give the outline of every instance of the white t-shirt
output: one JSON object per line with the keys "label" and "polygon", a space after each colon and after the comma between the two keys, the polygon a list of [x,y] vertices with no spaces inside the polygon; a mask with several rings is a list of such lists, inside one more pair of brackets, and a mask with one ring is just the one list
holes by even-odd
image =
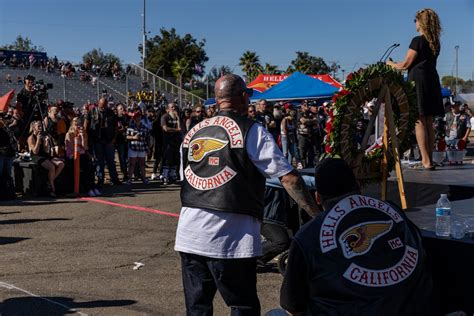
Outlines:
{"label": "white t-shirt", "polygon": [[[182,207],[178,224],[174,249],[181,252],[190,253],[213,258],[249,258],[261,255],[260,221],[254,217],[249,215],[195,208]],[[294,169],[284,157],[281,151],[276,144],[272,135],[261,124],[254,124],[247,133],[246,150],[250,159],[261,173],[267,178],[276,178],[287,174]],[[183,165],[180,169],[182,179]]]}

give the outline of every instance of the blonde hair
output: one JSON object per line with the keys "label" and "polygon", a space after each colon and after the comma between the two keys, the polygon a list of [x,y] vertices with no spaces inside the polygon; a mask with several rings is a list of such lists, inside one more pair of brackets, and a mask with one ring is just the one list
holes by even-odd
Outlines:
{"label": "blonde hair", "polygon": [[439,55],[440,49],[440,35],[442,30],[441,25],[439,18],[437,14],[434,10],[427,8],[420,10],[416,13],[416,19],[419,23],[419,25],[423,34],[429,43],[430,48],[435,56]]}

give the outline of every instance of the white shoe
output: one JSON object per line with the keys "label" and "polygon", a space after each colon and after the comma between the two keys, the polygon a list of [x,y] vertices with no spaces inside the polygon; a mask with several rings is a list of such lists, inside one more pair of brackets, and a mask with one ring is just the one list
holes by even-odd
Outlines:
{"label": "white shoe", "polygon": [[89,190],[87,194],[88,194],[89,197],[95,197],[96,195],[93,190]]}
{"label": "white shoe", "polygon": [[156,174],[154,173],[153,172],[150,178],[152,180],[156,180],[154,179],[158,178]]}
{"label": "white shoe", "polygon": [[102,194],[98,189],[94,189],[94,192],[96,196],[101,196]]}
{"label": "white shoe", "polygon": [[303,169],[303,167],[302,163],[298,163],[297,165],[297,169],[299,170]]}

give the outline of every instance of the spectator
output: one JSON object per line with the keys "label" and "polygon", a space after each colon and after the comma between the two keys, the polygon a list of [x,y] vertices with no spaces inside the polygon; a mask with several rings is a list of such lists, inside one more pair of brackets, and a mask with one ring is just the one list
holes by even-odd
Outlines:
{"label": "spectator", "polygon": [[111,179],[112,184],[117,185],[121,184],[116,170],[115,161],[115,156],[114,143],[116,138],[118,127],[117,118],[111,109],[107,108],[107,98],[101,98],[98,103],[98,107],[93,107],[88,113],[87,117],[84,124],[84,128],[87,132],[89,138],[89,142],[92,147],[93,152],[98,164],[98,184],[103,186],[105,175],[105,164],[107,161],[107,165]]}
{"label": "spectator", "polygon": [[64,162],[58,158],[53,157],[51,153],[53,148],[52,137],[44,132],[41,121],[35,121],[31,123],[30,131],[30,135],[28,139],[28,147],[32,155],[32,161],[34,162],[48,171],[48,187],[51,197],[56,197],[55,179],[60,175],[64,167]]}
{"label": "spectator", "polygon": [[2,112],[0,115],[0,181],[4,182],[7,179],[11,177],[12,171],[13,162],[15,157],[16,149],[16,139],[12,131],[9,127]]}
{"label": "spectator", "polygon": [[[257,110],[256,115],[256,121],[262,125],[269,131],[271,130],[274,131],[276,124],[275,120],[271,111],[269,105],[266,100],[262,99],[258,101],[256,109]],[[274,136],[275,142],[277,139],[273,133],[272,134]]]}
{"label": "spectator", "polygon": [[256,114],[255,107],[253,105],[249,105],[247,111],[247,117],[252,120],[256,120]]}
{"label": "spectator", "polygon": [[181,130],[180,121],[175,102],[168,104],[167,113],[162,116],[161,121],[161,125],[163,132],[163,170],[162,175],[164,184],[175,181],[177,177],[176,173],[179,162],[179,148],[181,140]]}
{"label": "spectator", "polygon": [[204,110],[202,106],[200,104],[193,109],[191,117],[186,120],[186,132],[188,131],[204,119]]}
{"label": "spectator", "polygon": [[446,113],[445,117],[446,123],[446,128],[447,134],[445,139],[448,146],[455,149],[464,149],[466,144],[469,142],[469,136],[471,129],[470,116],[465,112],[460,110],[461,103],[456,101],[452,106],[451,112]]}
{"label": "spectator", "polygon": [[136,163],[138,163],[141,178],[144,184],[148,184],[148,180],[145,175],[145,158],[148,150],[149,130],[143,123],[141,119],[142,117],[141,112],[137,111],[132,114],[132,119],[129,126],[127,130],[128,150],[128,155],[129,163],[128,170],[129,172],[127,184],[131,184],[131,180],[134,172]]}
{"label": "spectator", "polygon": [[280,305],[291,314],[312,315],[433,315],[428,311],[432,284],[425,266],[426,258],[419,229],[397,207],[385,202],[359,195],[359,189],[353,172],[344,160],[329,158],[320,163],[316,170],[315,178],[317,202],[323,207],[324,212],[300,229],[293,240],[290,249],[287,267],[281,289]]}
{"label": "spectator", "polygon": [[303,164],[298,164],[297,168],[300,169],[313,166],[314,155],[313,148],[313,128],[317,123],[317,119],[309,109],[307,101],[306,100],[302,102],[299,113],[298,120],[297,138],[299,154]]}
{"label": "spectator", "polygon": [[161,120],[162,114],[160,110],[157,114],[155,119],[152,124],[152,128],[151,133],[155,142],[154,147],[154,160],[152,173],[151,180],[159,179],[161,173],[163,153],[163,130],[161,126]]}
{"label": "spectator", "polygon": [[66,131],[67,133],[66,123],[64,119],[59,117],[59,107],[53,103],[48,110],[48,115],[44,119],[45,132],[51,136],[53,141],[54,146],[58,146],[64,149]]}
{"label": "spectator", "polygon": [[[282,184],[302,208],[312,213],[317,211],[315,202],[311,197],[298,173],[285,160],[270,134],[260,125],[246,118],[250,90],[239,76],[229,74],[220,78],[215,85],[215,95],[220,108],[217,121],[186,135],[187,148],[183,141],[182,154],[182,172],[186,174],[183,180],[181,195],[182,208],[176,234],[175,250],[180,252],[187,315],[213,315],[213,299],[218,289],[227,305],[231,307],[231,315],[260,315],[260,303],[257,295],[256,258],[261,253],[260,228],[263,211],[265,177],[279,177]],[[224,132],[223,124],[235,132],[231,136]],[[218,162],[216,166],[209,164],[210,158]],[[220,143],[220,148],[215,149],[213,142]],[[233,139],[240,145],[231,146]]]}
{"label": "spectator", "polygon": [[65,137],[66,155],[69,164],[73,164],[74,156],[74,145],[75,139],[77,136],[78,144],[78,148],[80,163],[80,167],[81,171],[80,176],[80,185],[85,192],[91,197],[100,196],[101,194],[95,184],[94,177],[94,173],[91,156],[87,153],[87,135],[84,131],[79,118],[77,117],[71,121],[71,125]]}
{"label": "spectator", "polygon": [[123,176],[123,181],[128,181],[128,172],[127,170],[128,158],[126,134],[129,123],[130,117],[126,113],[123,104],[118,104],[116,108],[117,116],[117,125],[118,123],[116,139],[114,146],[117,151],[118,155],[121,172]]}
{"label": "spectator", "polygon": [[42,119],[39,107],[41,107],[41,111],[46,114],[46,105],[40,104],[35,91],[34,90],[35,77],[31,75],[27,75],[24,79],[24,86],[17,95],[17,100],[21,106],[21,111],[23,114],[23,118],[25,122],[29,122],[32,120],[40,120]]}
{"label": "spectator", "polygon": [[296,120],[296,111],[290,111],[288,116],[284,117],[281,123],[281,137],[282,151],[286,159],[292,164],[294,157],[297,165],[301,165],[301,161],[299,156],[297,147]]}

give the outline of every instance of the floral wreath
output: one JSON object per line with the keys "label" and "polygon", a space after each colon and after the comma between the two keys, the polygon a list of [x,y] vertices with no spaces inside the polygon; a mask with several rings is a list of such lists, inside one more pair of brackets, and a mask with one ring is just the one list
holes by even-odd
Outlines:
{"label": "floral wreath", "polygon": [[[359,148],[354,138],[357,122],[363,119],[363,113],[362,108],[365,102],[377,98],[383,85],[387,85],[390,93],[396,131],[400,152],[403,152],[409,148],[412,134],[418,115],[418,110],[416,104],[416,95],[413,84],[404,80],[403,75],[388,65],[378,63],[349,74],[346,79],[345,88],[335,95],[332,100],[332,104],[328,112],[328,119],[326,123],[325,150],[323,157],[336,157],[344,159],[354,170],[356,177],[360,180],[377,180],[381,178],[381,162],[383,154],[382,144],[371,146],[369,151]],[[389,150],[387,167],[389,172],[393,169],[394,161]]]}

